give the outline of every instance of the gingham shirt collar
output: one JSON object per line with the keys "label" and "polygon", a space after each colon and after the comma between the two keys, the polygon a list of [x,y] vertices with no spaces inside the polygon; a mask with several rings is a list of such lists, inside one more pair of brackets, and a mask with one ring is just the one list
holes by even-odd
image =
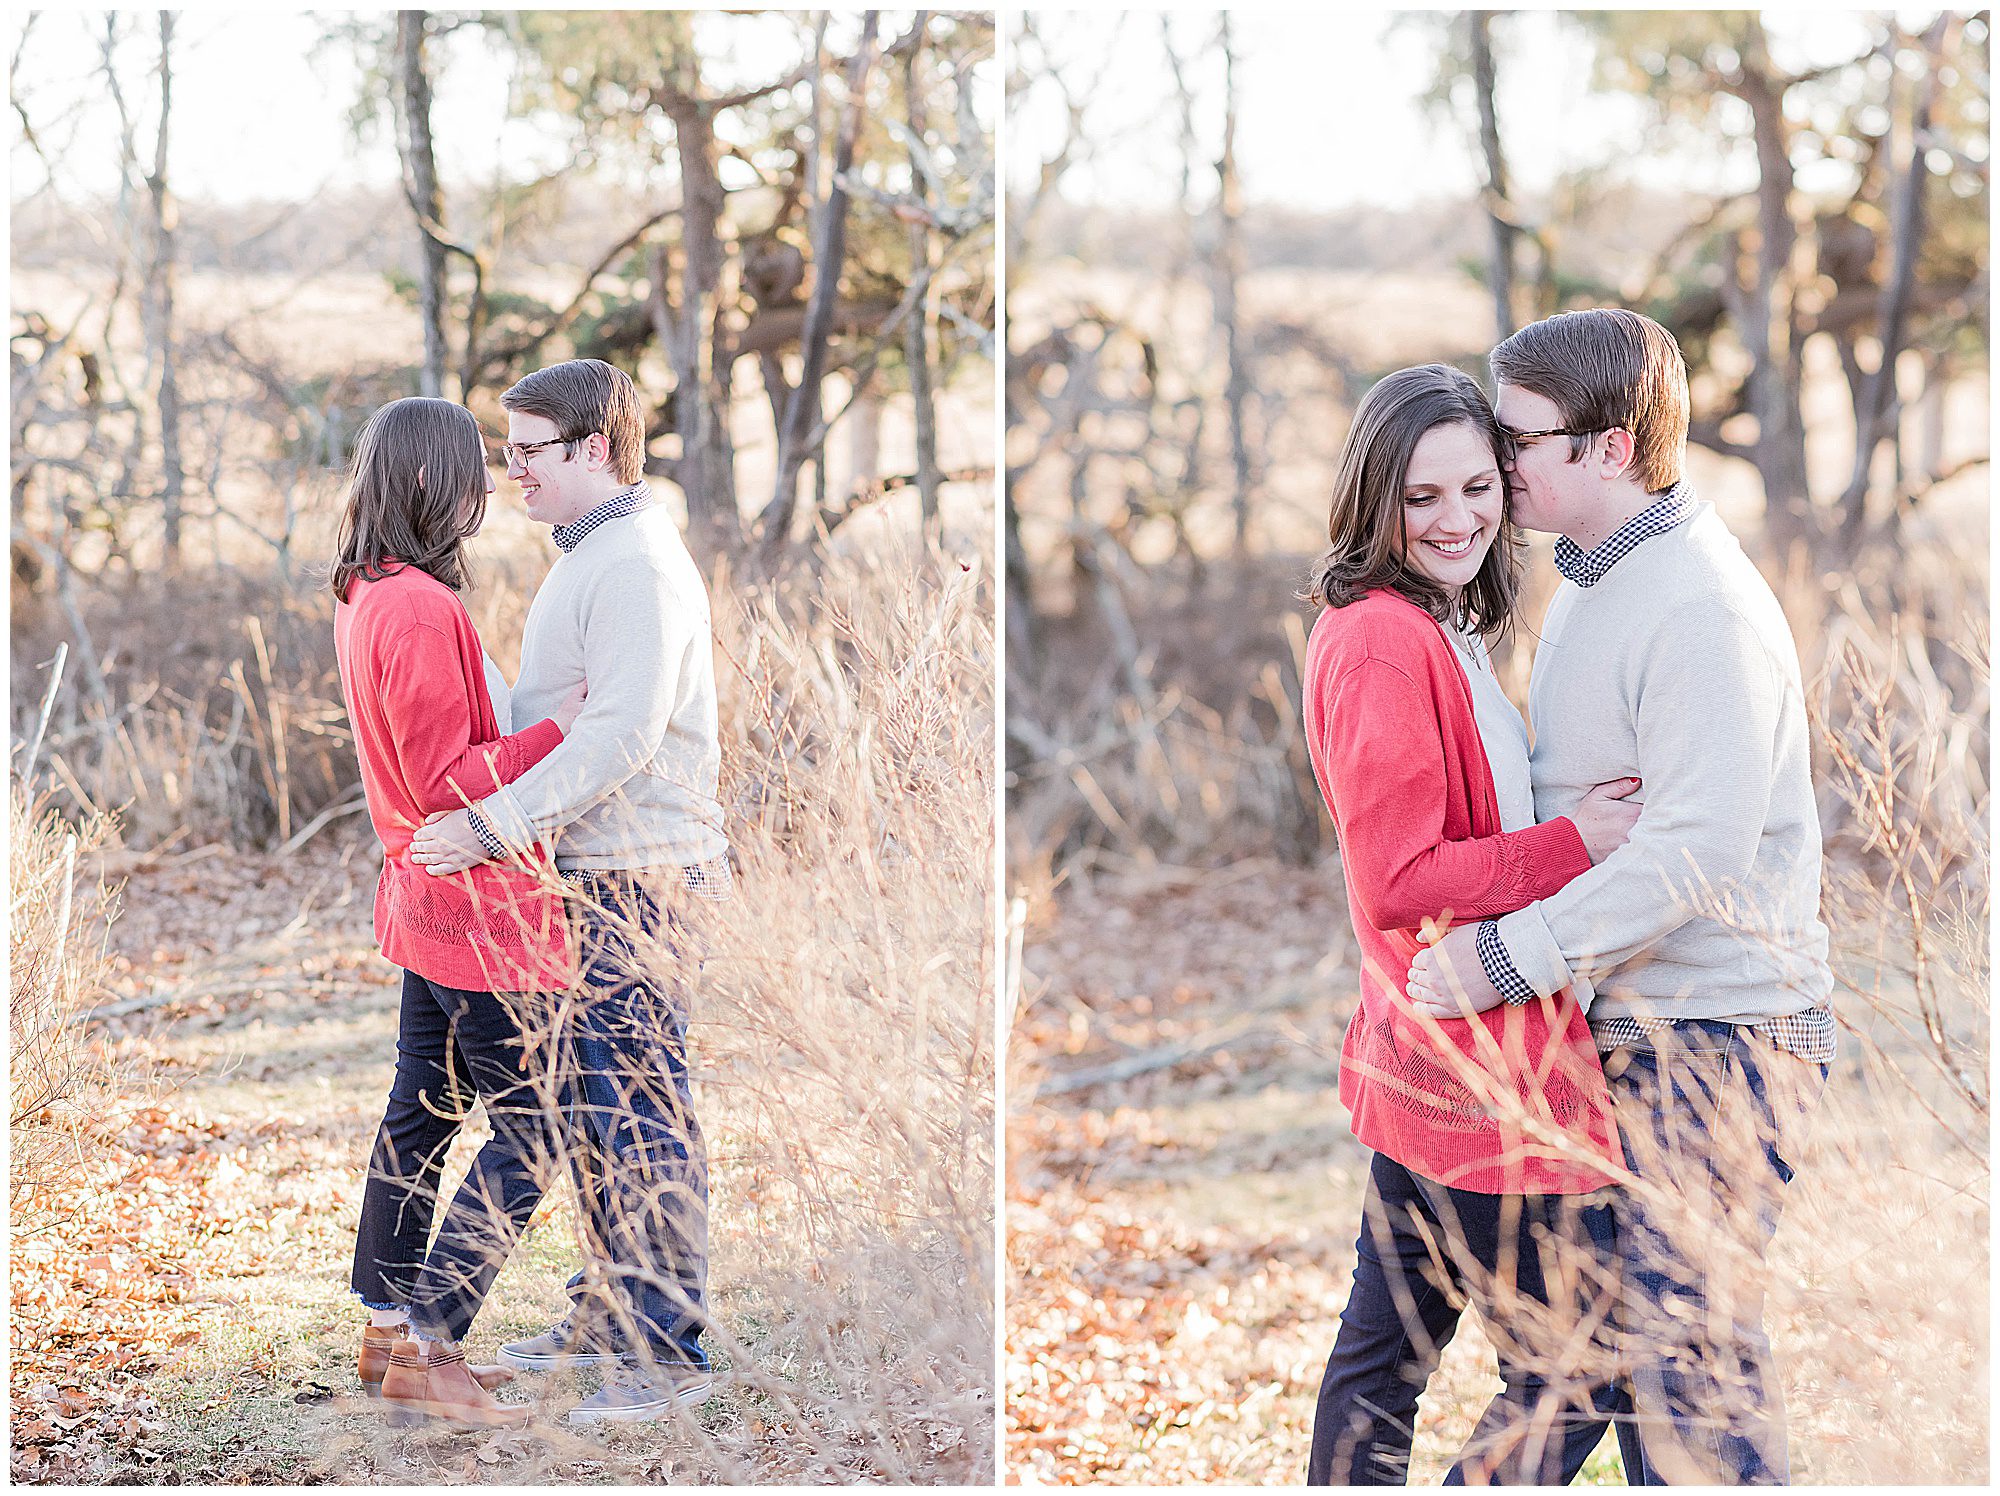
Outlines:
{"label": "gingham shirt collar", "polygon": [[1552,558],[1561,575],[1576,585],[1587,589],[1603,579],[1618,561],[1647,539],[1669,532],[1692,517],[1697,501],[1692,484],[1683,478],[1587,553],[1565,536],[1556,541]]}
{"label": "gingham shirt collar", "polygon": [[651,500],[647,484],[643,480],[595,506],[570,524],[553,526],[552,533],[554,541],[564,553],[572,552],[584,538],[603,523],[635,513],[648,506]]}

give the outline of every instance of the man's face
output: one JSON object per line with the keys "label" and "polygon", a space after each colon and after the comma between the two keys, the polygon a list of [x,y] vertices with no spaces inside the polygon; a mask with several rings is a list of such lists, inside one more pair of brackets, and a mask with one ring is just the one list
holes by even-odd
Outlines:
{"label": "man's face", "polygon": [[607,443],[600,433],[567,447],[555,439],[562,434],[553,421],[544,416],[509,410],[507,440],[513,449],[545,442],[553,443],[525,455],[509,452],[507,474],[519,484],[529,518],[552,526],[572,523],[608,496],[605,464]]}
{"label": "man's face", "polygon": [[[1602,503],[1601,485],[1588,453],[1582,462],[1569,462],[1570,440],[1559,435],[1513,443],[1513,454],[1506,462],[1512,521],[1529,530],[1565,534]],[[1500,383],[1494,408],[1501,425],[1510,432],[1541,431],[1564,428],[1569,424],[1554,401],[1521,387]]]}

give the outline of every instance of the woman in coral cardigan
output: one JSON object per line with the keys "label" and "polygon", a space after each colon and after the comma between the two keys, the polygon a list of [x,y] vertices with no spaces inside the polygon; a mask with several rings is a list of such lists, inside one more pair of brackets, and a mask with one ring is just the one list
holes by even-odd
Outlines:
{"label": "woman in coral cardigan", "polygon": [[1444,1023],[1413,1008],[1403,980],[1421,939],[1450,923],[1509,912],[1553,892],[1621,844],[1638,815],[1634,780],[1596,787],[1576,815],[1535,825],[1526,729],[1494,678],[1484,639],[1509,625],[1519,580],[1518,541],[1506,518],[1502,431],[1482,391],[1461,371],[1435,364],[1388,375],[1361,402],[1338,464],[1326,553],[1308,595],[1323,608],[1310,637],[1303,708],[1315,777],[1336,826],[1362,967],[1360,1001],[1344,1039],[1339,1086],[1357,1136],[1373,1153],[1353,1284],[1318,1399],[1308,1477],[1312,1484],[1400,1484],[1407,1476],[1417,1399],[1468,1299],[1481,1305],[1504,1383],[1451,1472],[1453,1481],[1543,1483],[1569,1480],[1601,1437],[1612,1396],[1571,1332],[1591,1314],[1594,1264],[1608,1258],[1609,1213],[1586,1200],[1620,1158],[1603,1078],[1583,1014],[1567,994]]}
{"label": "woman in coral cardigan", "polygon": [[[506,685],[485,655],[458,593],[468,578],[463,546],[479,529],[491,491],[479,427],[468,411],[447,401],[412,397],[384,406],[360,433],[333,574],[335,644],[370,816],[385,853],[375,904],[376,935],[384,956],[403,969],[396,1071],[365,1182],[351,1283],[370,1314],[359,1357],[362,1388],[399,1409],[480,1428],[524,1423],[531,1410],[495,1400],[488,1389],[512,1376],[500,1367],[468,1367],[459,1346],[501,1264],[525,1228],[559,1157],[548,1131],[520,995],[561,990],[570,975],[566,923],[550,877],[537,865],[484,866],[450,879],[434,878],[408,860],[410,839],[427,815],[475,801],[526,772],[561,742],[582,705],[581,682],[554,716],[508,734]],[[478,1096],[493,1128],[429,1243],[444,1155]]]}

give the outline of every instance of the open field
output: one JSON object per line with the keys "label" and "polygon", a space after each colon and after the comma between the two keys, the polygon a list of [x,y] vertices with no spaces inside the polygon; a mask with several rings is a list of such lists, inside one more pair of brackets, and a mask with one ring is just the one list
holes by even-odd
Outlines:
{"label": "open field", "polygon": [[[1327,495],[1348,418],[1368,382],[1398,367],[1442,359],[1483,375],[1492,314],[1483,290],[1465,275],[1439,271],[1339,271],[1271,267],[1245,275],[1240,293],[1245,326],[1266,328],[1252,405],[1253,549],[1306,552],[1325,541]],[[1101,313],[1120,328],[1088,365],[1108,396],[1136,399],[1142,334],[1150,343],[1164,400],[1219,390],[1207,293],[1201,285],[1066,261],[1040,266],[1009,300],[1012,348],[1031,348],[1053,323],[1068,322],[1082,308]],[[1195,493],[1162,493],[1160,473],[1114,454],[1138,436],[1137,410],[1114,399],[1085,417],[1083,446],[1098,448],[1085,486],[1084,513],[1101,521],[1134,501],[1183,512],[1191,536],[1205,553],[1227,546],[1229,514],[1222,489],[1229,470],[1227,430],[1220,418],[1209,419],[1201,448],[1206,480]],[[1839,489],[1852,458],[1853,416],[1833,350],[1816,341],[1806,348],[1805,414],[1809,468],[1816,490]],[[1013,491],[1023,519],[1023,537],[1052,607],[1064,605],[1060,579],[1043,573],[1042,563],[1063,545],[1071,506],[1070,476],[1064,456],[1050,456]],[[1988,471],[1982,466],[1936,488],[1908,518],[1922,536],[1984,537],[1988,526]],[[1941,462],[1949,465],[1989,449],[1989,380],[1970,370],[1943,394]],[[1762,513],[1761,485],[1749,463],[1691,447],[1690,476],[1739,531]],[[1124,537],[1135,558],[1151,565],[1169,553],[1169,529],[1157,518],[1139,519]],[[1035,447],[1030,428],[1009,431],[1009,463],[1020,463]],[[1921,451],[1922,410],[1905,414],[1908,450]]]}
{"label": "open field", "polygon": [[[233,355],[215,355],[209,337],[225,333],[241,353],[288,379],[313,382],[333,421],[352,433],[375,406],[415,389],[400,375],[422,357],[414,317],[381,275],[335,270],[312,275],[187,273],[178,295],[188,346],[210,354],[183,371],[187,454],[198,481],[189,499],[188,555],[198,561],[256,568],[271,564],[279,538],[294,562],[313,562],[330,550],[342,495],[312,450],[280,451],[277,443],[259,440],[257,393]],[[915,472],[914,420],[909,395],[877,386],[875,402],[860,401],[827,435],[828,489],[837,497],[864,481]],[[982,472],[992,467],[992,370],[969,359],[935,395],[939,465],[944,473]],[[776,456],[769,407],[751,359],[736,367],[734,420],[738,505],[747,520],[772,498]],[[35,311],[60,330],[79,324],[94,335],[109,299],[110,281],[84,272],[30,269],[13,275],[9,297],[14,314]],[[914,528],[919,499],[912,485],[869,504],[836,537],[842,548],[864,548]],[[985,481],[945,483],[940,504],[961,545],[983,545],[991,527],[991,499]],[[511,501],[505,484],[489,511],[485,552],[516,550],[538,532]],[[115,564],[143,568],[154,564],[158,519],[142,514],[124,527]],[[94,536],[78,537],[78,566],[92,569],[106,559]],[[119,347],[138,345],[136,319],[123,314],[113,323],[112,338]],[[480,394],[474,411],[498,431],[497,389]],[[654,491],[679,516],[686,512],[680,489],[655,478]],[[545,272],[548,294],[566,297],[574,274],[557,268]],[[827,409],[841,409],[850,391],[837,371],[827,383]],[[64,452],[84,439],[79,427],[47,437]],[[864,408],[874,409],[874,427],[865,430]],[[665,379],[661,370],[641,370],[642,377]]]}

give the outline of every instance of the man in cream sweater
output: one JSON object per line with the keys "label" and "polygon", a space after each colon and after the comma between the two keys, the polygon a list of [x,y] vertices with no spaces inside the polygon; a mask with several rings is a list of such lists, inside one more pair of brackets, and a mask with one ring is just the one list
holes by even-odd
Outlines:
{"label": "man in cream sweater", "polygon": [[1764,1263],[1805,1117],[1816,1103],[1834,1051],[1827,930],[1819,917],[1821,848],[1798,652],[1777,599],[1710,505],[1698,501],[1682,472],[1689,408],[1685,363],[1667,330],[1629,310],[1567,312],[1521,330],[1492,352],[1499,421],[1514,437],[1509,489],[1517,524],[1558,535],[1554,560],[1564,579],[1541,630],[1530,686],[1537,819],[1563,816],[1594,783],[1635,775],[1644,808],[1627,844],[1552,897],[1513,914],[1453,931],[1411,969],[1413,1002],[1440,1019],[1571,990],[1597,1037],[1633,1182],[1617,1198],[1622,1284],[1617,1315],[1632,1411],[1618,1427],[1631,1482],[1781,1483],[1788,1477],[1783,1402],[1761,1316]]}
{"label": "man in cream sweater", "polygon": [[711,628],[705,584],[670,516],[652,502],[643,478],[643,414],[630,378],[599,360],[574,360],[534,372],[506,391],[508,465],[532,518],[551,525],[560,554],[537,593],[526,622],[513,707],[517,720],[534,720],[581,682],[588,699],[563,743],[530,771],[472,807],[432,819],[412,844],[412,858],[440,876],[545,840],[554,841],[558,868],[575,887],[572,918],[583,981],[568,1035],[565,1100],[588,1263],[570,1284],[571,1315],[539,1337],[502,1348],[501,1360],[527,1371],[596,1364],[610,1368],[602,1389],[569,1414],[573,1422],[650,1419],[706,1396],[712,1383],[700,1336],[706,1318],[707,1182],[704,1140],[693,1111],[686,1052],[690,968],[689,901],[726,897],[730,872],[716,791],[720,757]]}

